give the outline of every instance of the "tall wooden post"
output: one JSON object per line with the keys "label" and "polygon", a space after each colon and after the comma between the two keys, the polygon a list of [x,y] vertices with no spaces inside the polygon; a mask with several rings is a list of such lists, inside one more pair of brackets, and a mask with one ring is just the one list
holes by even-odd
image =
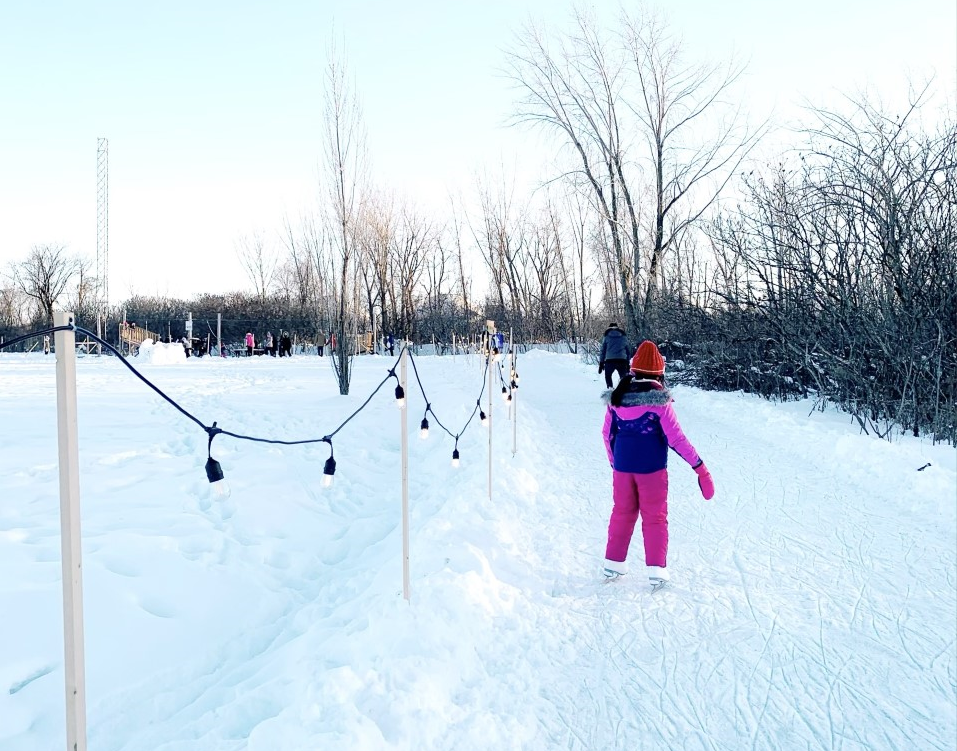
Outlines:
{"label": "tall wooden post", "polygon": [[[513,388],[512,393],[513,434],[512,456],[514,457],[517,452],[517,398],[518,390]],[[514,357],[513,358],[511,369],[511,373],[514,374],[515,370]],[[514,375],[510,375],[510,380],[514,380]]]}
{"label": "tall wooden post", "polygon": [[408,403],[407,368],[408,350],[403,341],[400,359],[400,372],[399,377],[400,383],[406,395],[406,405],[401,411],[400,427],[401,433],[401,474],[402,496],[402,524],[403,546],[403,597],[409,602],[411,597],[410,575],[409,506],[408,479]]}
{"label": "tall wooden post", "polygon": [[222,317],[222,313],[217,313],[217,330],[216,334],[217,338],[217,356],[221,355],[222,351],[221,327]]}
{"label": "tall wooden post", "polygon": [[[86,751],[86,721],[84,639],[83,619],[80,508],[77,426],[75,334],[72,330],[55,332],[58,434],[58,446],[64,634],[64,664],[66,699],[66,738],[68,751]],[[72,323],[73,315],[65,312],[54,312],[54,326],[65,326]]]}
{"label": "tall wooden post", "polygon": [[495,364],[492,359],[492,353],[490,347],[487,352],[488,364],[488,383],[487,387],[488,397],[488,411],[487,415],[488,421],[488,493],[489,501],[492,501],[492,452],[493,442],[492,438],[494,425],[492,421],[493,393],[493,367]]}

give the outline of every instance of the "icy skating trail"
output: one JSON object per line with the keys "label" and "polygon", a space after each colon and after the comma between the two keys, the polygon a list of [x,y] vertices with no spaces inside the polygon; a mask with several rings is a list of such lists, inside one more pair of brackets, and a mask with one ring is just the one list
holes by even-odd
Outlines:
{"label": "icy skating trail", "polygon": [[[953,749],[957,731],[956,452],[906,438],[891,444],[860,435],[844,415],[808,413],[808,404],[774,405],[749,396],[675,389],[678,418],[716,477],[716,500],[702,501],[692,471],[673,453],[670,464],[670,588],[652,595],[642,574],[640,531],[629,555],[634,573],[608,584],[599,576],[610,498],[610,474],[600,436],[602,383],[572,356],[533,352],[521,358],[516,456],[501,399],[493,406],[493,493],[487,499],[487,432],[475,422],[461,438],[462,468],[450,468],[452,441],[434,426],[427,442],[415,438],[424,405],[414,380],[409,385],[412,602],[402,600],[398,416],[388,387],[334,440],[339,466],[334,487],[322,492],[318,482],[328,447],[272,447],[219,438],[212,445],[234,491],[225,503],[209,499],[203,470],[207,436],[111,362],[79,362],[90,747],[118,751],[369,749]],[[0,582],[0,613],[18,613],[0,626],[0,724],[0,751],[58,747],[63,734],[55,456],[52,366],[42,359],[0,359],[0,419],[17,429],[18,443],[0,456],[0,565],[12,575]],[[254,358],[151,368],[147,374],[202,418],[236,432],[291,438],[320,436],[351,413],[383,376],[391,360],[359,358],[350,398],[337,396],[327,360]],[[449,428],[460,428],[474,405],[482,374],[478,358],[418,358],[431,407]]]}

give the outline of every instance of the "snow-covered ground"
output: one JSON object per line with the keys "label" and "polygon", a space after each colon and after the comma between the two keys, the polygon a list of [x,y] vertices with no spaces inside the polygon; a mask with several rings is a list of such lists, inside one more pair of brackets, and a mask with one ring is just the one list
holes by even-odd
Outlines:
{"label": "snow-covered ground", "polygon": [[[612,584],[599,581],[610,498],[610,474],[601,439],[600,377],[573,356],[534,351],[520,358],[516,437],[497,393],[492,424],[492,499],[488,497],[488,432],[475,420],[459,441],[461,468],[450,467],[453,441],[434,425],[427,441],[417,437],[424,404],[413,379],[409,386],[411,549],[411,603],[402,598],[400,423],[390,383],[334,439],[338,469],[331,489],[320,484],[327,445],[275,446],[218,437],[212,445],[233,492],[226,501],[212,499],[204,472],[208,436],[111,358],[81,358],[78,363],[79,417],[89,748],[101,751],[440,749],[890,749],[953,750],[957,741],[957,451],[903,436],[890,443],[860,434],[849,417],[801,403],[772,404],[750,396],[675,388],[677,414],[716,478],[717,498],[704,503],[688,466],[671,455],[669,589],[652,595],[639,570]],[[0,750],[62,749],[65,737],[54,356],[0,354]],[[322,437],[352,413],[386,374],[392,359],[358,358],[350,397],[339,397],[328,357],[141,363],[145,374],[200,419],[234,432],[286,439]],[[415,358],[432,410],[454,432],[467,420],[483,383],[478,358]],[[641,563],[640,534],[629,558]]]}

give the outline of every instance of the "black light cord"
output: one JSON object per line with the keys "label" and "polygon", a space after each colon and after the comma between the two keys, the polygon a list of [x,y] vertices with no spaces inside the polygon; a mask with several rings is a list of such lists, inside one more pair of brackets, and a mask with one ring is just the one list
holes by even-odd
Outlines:
{"label": "black light cord", "polygon": [[92,332],[76,326],[76,331],[81,332],[104,346],[119,357],[120,362],[142,381],[182,414],[200,426],[210,437],[210,444],[215,436],[220,434],[243,440],[262,443],[282,445],[297,445],[317,443],[331,443],[331,439],[350,421],[369,404],[372,398],[390,378],[394,377],[394,367],[379,384],[358,409],[356,410],[332,432],[320,438],[293,440],[272,439],[246,435],[218,428],[214,422],[212,426],[207,426],[203,422],[181,406],[137,370],[115,347]]}
{"label": "black light cord", "polygon": [[482,385],[476,404],[470,416],[461,430],[458,434],[452,432],[442,423],[432,409],[417,369],[414,357],[410,350],[409,359],[412,364],[415,377],[426,405],[426,414],[432,414],[437,424],[451,437],[457,442],[459,437],[463,434],[480,408],[480,402],[486,386],[488,367],[488,360],[483,372]]}
{"label": "black light cord", "polygon": [[0,350],[14,345],[22,341],[47,335],[60,331],[71,330],[76,328],[72,325],[65,325],[42,330],[23,335],[6,342],[0,343]]}
{"label": "black light cord", "polygon": [[407,344],[403,345],[398,356],[386,375],[358,408],[351,414],[330,433],[322,437],[296,440],[287,440],[266,438],[241,434],[219,428],[216,422],[208,426],[178,403],[136,369],[117,348],[93,332],[76,325],[72,322],[65,326],[58,326],[33,332],[0,344],[0,350],[7,348],[25,340],[63,331],[72,331],[83,334],[112,352],[128,370],[180,413],[203,429],[208,434],[208,453],[211,459],[211,446],[214,438],[218,435],[225,435],[236,439],[268,444],[283,445],[298,445],[318,443],[327,443],[330,447],[330,459],[333,451],[332,438],[339,432],[367,406],[373,398],[390,379],[399,380],[395,370],[403,354],[407,351],[418,384],[426,404],[426,414],[432,414],[436,422],[455,441],[456,451],[460,436],[464,433],[480,408],[481,399],[485,390],[489,365],[488,358],[483,372],[482,387],[472,413],[459,433],[452,433],[439,419],[432,409],[427,397],[412,353]]}

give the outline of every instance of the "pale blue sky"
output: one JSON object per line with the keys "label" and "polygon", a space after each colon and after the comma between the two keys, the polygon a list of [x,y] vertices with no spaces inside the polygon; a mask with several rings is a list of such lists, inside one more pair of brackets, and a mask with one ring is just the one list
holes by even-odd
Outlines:
{"label": "pale blue sky", "polygon": [[[571,5],[557,0],[418,1],[316,0],[231,1],[173,0],[154,5],[125,1],[52,2],[3,0],[0,9],[0,267],[26,256],[31,244],[57,242],[93,259],[96,251],[96,138],[110,139],[110,289],[113,302],[131,292],[185,294],[233,289],[247,285],[233,250],[240,235],[259,230],[273,237],[287,213],[294,216],[315,204],[322,138],[323,71],[333,35],[342,41],[363,109],[374,173],[379,182],[428,206],[437,204],[448,191],[471,191],[477,171],[503,164],[530,178],[537,174],[537,155],[523,132],[505,127],[513,99],[506,82],[496,75],[502,53],[529,16],[563,26]],[[908,74],[918,79],[934,72],[953,105],[957,74],[957,4],[954,0],[769,2],[756,0],[679,0],[663,6],[674,30],[684,37],[689,59],[722,59],[733,50],[750,59],[749,76],[740,91],[755,114],[775,107],[780,118],[793,117],[798,102],[833,103],[836,90],[851,93],[866,84],[893,99],[901,95]],[[600,11],[612,16],[618,4],[608,3]]]}

